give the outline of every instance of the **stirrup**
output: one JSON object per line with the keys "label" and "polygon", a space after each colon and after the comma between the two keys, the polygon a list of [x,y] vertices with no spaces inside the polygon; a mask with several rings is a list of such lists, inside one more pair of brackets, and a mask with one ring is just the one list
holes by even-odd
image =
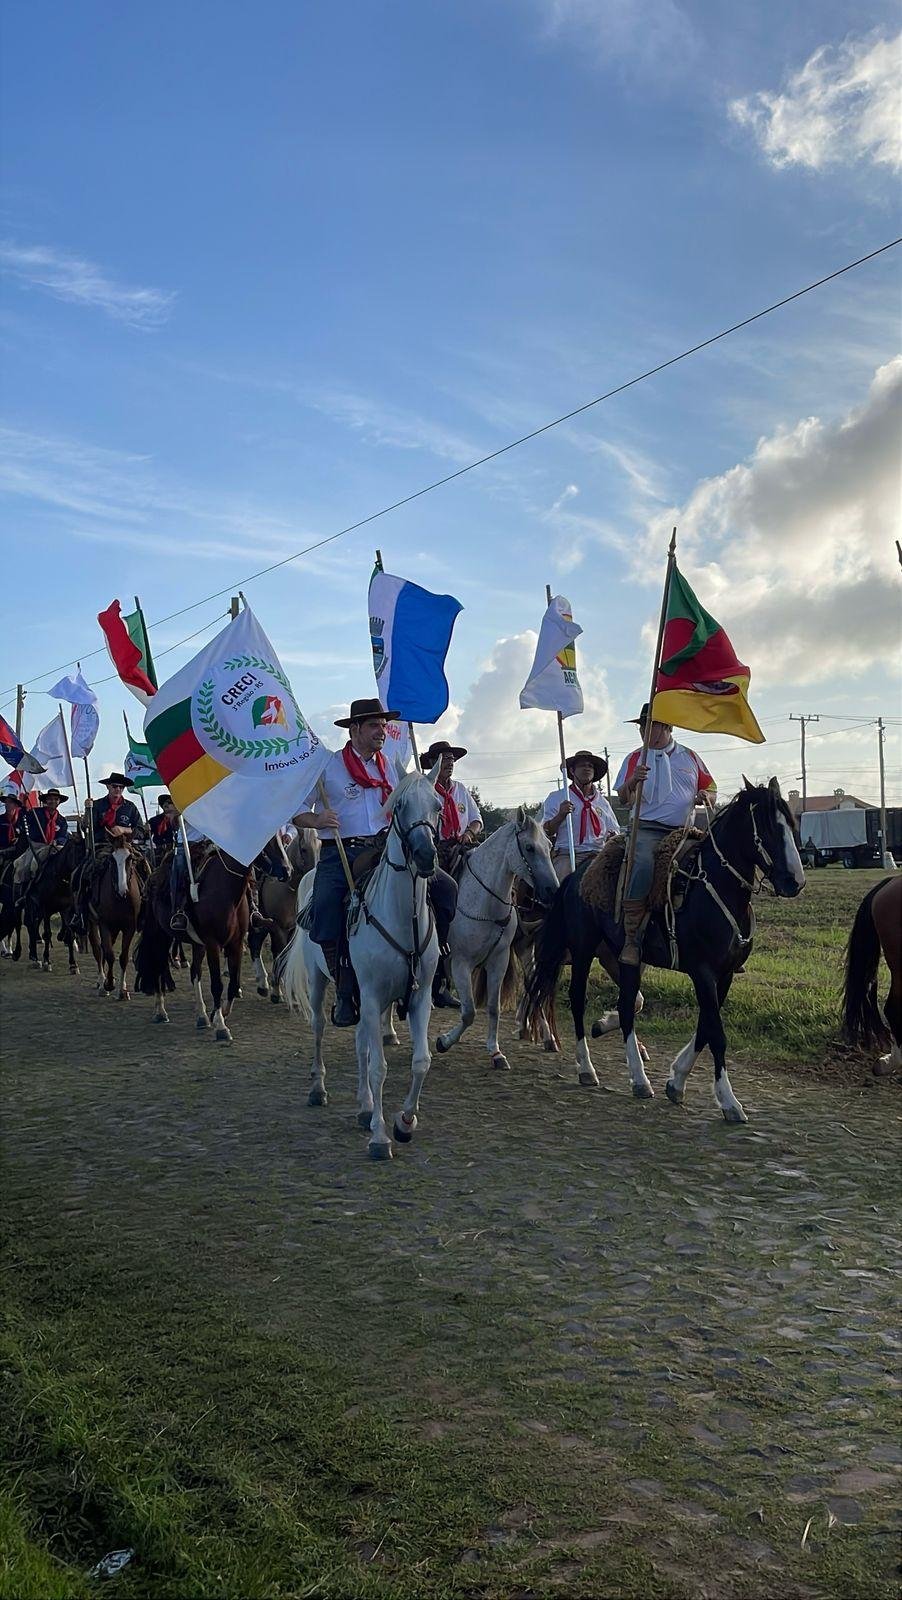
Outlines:
{"label": "stirrup", "polygon": [[330,1015],[332,1023],[336,1028],[349,1027],[356,1027],[360,1021],[359,1010],[351,996],[338,993],[331,1010]]}
{"label": "stirrup", "polygon": [[171,932],[188,932],[188,922],[187,917],[184,911],[179,910],[173,913],[170,919],[169,928]]}

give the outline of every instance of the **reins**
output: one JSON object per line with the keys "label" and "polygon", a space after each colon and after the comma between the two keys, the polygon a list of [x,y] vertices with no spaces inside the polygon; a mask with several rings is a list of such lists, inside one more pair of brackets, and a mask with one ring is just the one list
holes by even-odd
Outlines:
{"label": "reins", "polygon": [[[773,865],[773,860],[763,843],[759,834],[754,800],[748,802],[748,811],[751,822],[755,861],[751,880],[747,879],[726,857],[716,838],[715,829],[723,824],[742,796],[738,794],[718,817],[712,821],[692,868],[685,868],[675,861],[674,871],[686,880],[686,893],[694,882],[701,884],[715,903],[736,936],[743,943],[747,942],[753,930],[754,916],[749,906],[753,929],[748,934],[743,932],[735,917],[710,879],[700,860],[704,844],[709,842],[721,864],[751,897],[763,887],[765,869]],[[668,887],[666,924],[673,958],[676,946],[675,929],[676,917]]]}
{"label": "reins", "polygon": [[415,822],[405,829],[398,821],[397,812],[393,812],[388,834],[394,831],[400,841],[404,860],[400,863],[393,862],[388,855],[388,844],[379,864],[384,865],[396,872],[409,873],[412,891],[411,949],[405,949],[374,914],[368,903],[364,892],[355,891],[357,903],[367,925],[372,926],[388,945],[407,962],[408,973],[404,996],[399,1002],[399,1015],[406,1016],[412,995],[418,988],[417,971],[424,953],[430,944],[435,925],[433,909],[427,897],[427,920],[425,938],[420,940],[419,918],[416,903],[416,880],[425,875],[418,872],[412,858],[411,834],[418,828],[426,828],[437,843],[437,831],[434,825],[424,819]]}

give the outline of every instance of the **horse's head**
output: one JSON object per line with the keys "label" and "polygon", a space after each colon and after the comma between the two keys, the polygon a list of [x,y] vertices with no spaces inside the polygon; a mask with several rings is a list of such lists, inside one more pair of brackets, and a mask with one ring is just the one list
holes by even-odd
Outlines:
{"label": "horse's head", "polygon": [[805,876],[798,848],[796,828],[792,814],[781,794],[777,777],[772,777],[767,785],[753,785],[744,776],[742,788],[735,804],[747,813],[750,837],[749,844],[754,863],[769,881],[778,896],[792,898],[800,893],[805,883]]}
{"label": "horse's head", "polygon": [[434,787],[439,768],[438,764],[431,774],[412,772],[401,779],[389,798],[388,805],[392,812],[392,826],[400,838],[406,860],[418,876],[432,877],[438,866],[436,842],[442,803]]}
{"label": "horse's head", "polygon": [[521,804],[514,820],[512,840],[507,853],[506,862],[518,878],[532,888],[538,903],[543,906],[549,906],[559,887],[558,880],[551,861],[551,845],[543,828]]}

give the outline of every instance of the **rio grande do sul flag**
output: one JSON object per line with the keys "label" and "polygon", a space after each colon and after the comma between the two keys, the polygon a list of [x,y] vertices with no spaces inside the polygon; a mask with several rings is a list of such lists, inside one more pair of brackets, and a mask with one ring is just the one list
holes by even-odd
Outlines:
{"label": "rio grande do sul flag", "polygon": [[242,611],[195,658],[159,688],[148,707],[144,724],[145,738],[159,774],[185,818],[243,865],[249,865],[279,827],[297,813],[314,789],[330,752],[307,725],[270,641],[249,609]]}
{"label": "rio grande do sul flag", "polygon": [[115,599],[106,610],[97,615],[112,662],[120,679],[142,704],[147,705],[156,692],[157,682],[146,626],[141,608],[123,618],[119,601]]}
{"label": "rio grande do sul flag", "polygon": [[584,708],[583,697],[577,674],[575,642],[584,630],[573,621],[570,603],[565,597],[558,595],[549,602],[541,626],[534,660],[528,679],[519,697],[520,709],[543,709],[559,712],[562,717],[581,714]]}
{"label": "rio grande do sul flag", "polygon": [[739,662],[724,630],[702,606],[675,564],[670,582],[661,657],[653,706],[653,719],[695,731],[729,734],[757,744],[766,740],[747,701],[750,673],[748,667]]}

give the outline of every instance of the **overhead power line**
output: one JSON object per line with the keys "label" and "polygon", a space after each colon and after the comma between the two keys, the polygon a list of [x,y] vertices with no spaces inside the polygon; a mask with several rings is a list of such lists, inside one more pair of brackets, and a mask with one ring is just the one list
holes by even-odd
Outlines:
{"label": "overhead power line", "polygon": [[[277,561],[153,622],[148,626],[160,626],[226,594],[232,594],[263,577],[358,530],[487,464],[675,365],[880,256],[902,243],[902,235],[892,240],[698,342],[684,350],[448,474],[374,511],[341,529]],[[103,651],[103,646],[73,658],[26,681],[32,684],[64,670],[78,660],[86,660]]]}

